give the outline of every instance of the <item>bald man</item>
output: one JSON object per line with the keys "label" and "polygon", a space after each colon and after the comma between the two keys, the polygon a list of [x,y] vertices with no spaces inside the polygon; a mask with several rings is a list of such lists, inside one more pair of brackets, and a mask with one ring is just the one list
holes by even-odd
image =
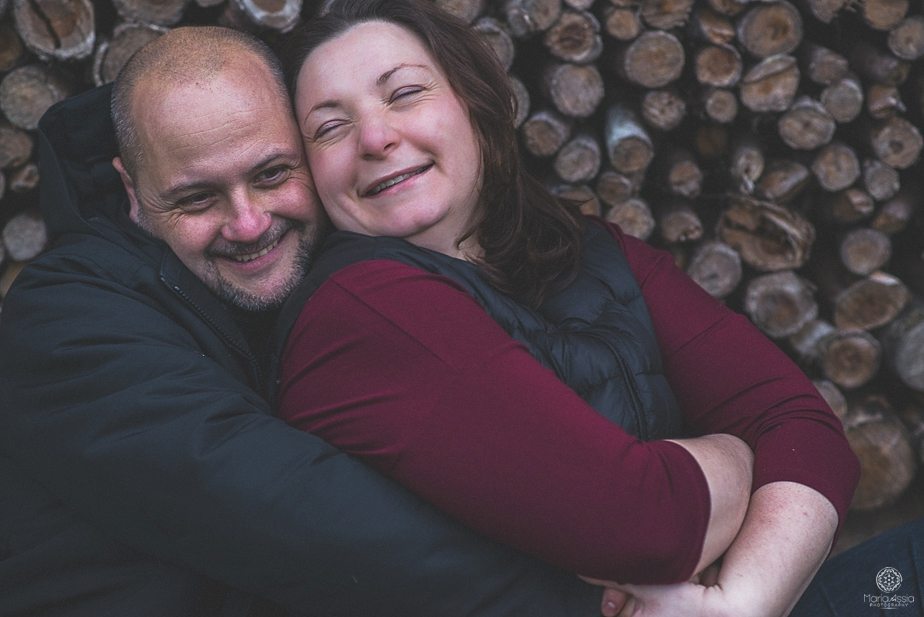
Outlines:
{"label": "bald man", "polygon": [[304,272],[325,223],[314,197],[276,59],[256,38],[221,28],[180,28],[166,34],[134,56],[115,86],[112,111],[122,152],[117,156],[109,112],[109,87],[91,91],[51,109],[41,122],[42,204],[54,246],[23,271],[5,300],[0,339],[0,615],[93,616],[265,614],[438,616],[475,615],[589,616],[598,614],[600,593],[577,579],[482,540],[334,448],[275,419],[263,398],[265,342],[277,308]]}

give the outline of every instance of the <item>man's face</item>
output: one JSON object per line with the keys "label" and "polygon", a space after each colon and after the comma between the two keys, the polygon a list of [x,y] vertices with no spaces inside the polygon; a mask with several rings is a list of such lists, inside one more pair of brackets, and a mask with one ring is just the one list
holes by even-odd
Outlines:
{"label": "man's face", "polygon": [[315,197],[303,154],[300,137],[287,101],[268,75],[268,69],[253,56],[241,54],[214,78],[165,87],[148,80],[136,89],[133,109],[143,155],[133,181],[115,161],[128,191],[132,219],[151,234],[165,241],[181,261],[222,299],[248,310],[261,310],[280,304],[302,277],[325,218]]}

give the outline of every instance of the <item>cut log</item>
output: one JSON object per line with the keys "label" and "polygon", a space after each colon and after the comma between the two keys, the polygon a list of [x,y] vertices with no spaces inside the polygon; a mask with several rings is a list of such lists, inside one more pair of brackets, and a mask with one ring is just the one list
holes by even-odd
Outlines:
{"label": "cut log", "polygon": [[882,203],[870,223],[870,227],[890,235],[896,234],[905,230],[908,226],[918,210],[922,198],[917,188],[903,187],[894,197]]}
{"label": "cut log", "polygon": [[788,337],[787,341],[797,360],[804,368],[812,368],[818,365],[821,359],[821,342],[836,331],[835,327],[829,322],[817,318],[806,322],[804,326]]}
{"label": "cut log", "polygon": [[852,329],[871,330],[887,325],[898,316],[910,300],[910,293],[902,281],[890,274],[879,271],[857,281],[840,291],[833,299],[833,322],[840,329],[848,330]]}
{"label": "cut log", "polygon": [[205,8],[217,6],[222,4],[227,0],[195,0],[195,5]]}
{"label": "cut log", "polygon": [[642,98],[641,111],[644,121],[653,128],[663,131],[669,131],[679,126],[686,115],[686,102],[675,89],[664,89],[648,90]]}
{"label": "cut log", "polygon": [[874,212],[875,202],[867,191],[856,187],[852,187],[847,189],[829,194],[825,198],[823,202],[823,210],[828,220],[841,225],[855,223],[869,217]]}
{"label": "cut log", "polygon": [[27,162],[33,154],[34,142],[31,134],[23,130],[16,128],[5,122],[0,122],[0,169],[8,169],[21,166]]}
{"label": "cut log", "polygon": [[888,85],[899,85],[905,82],[908,76],[910,68],[909,62],[896,57],[887,51],[883,50],[867,41],[859,40],[852,42],[849,56],[850,66],[863,78],[872,82]]}
{"label": "cut log", "polygon": [[923,142],[920,131],[911,122],[901,117],[895,116],[874,124],[869,132],[869,140],[872,148],[877,157],[887,164],[898,169],[907,169],[919,159]]}
{"label": "cut log", "polygon": [[554,185],[550,190],[559,197],[578,204],[582,213],[586,215],[597,216],[601,216],[602,212],[602,206],[598,197],[590,187],[585,184],[573,184],[564,183]]}
{"label": "cut log", "polygon": [[820,367],[825,378],[846,390],[852,390],[865,385],[871,381],[879,370],[882,357],[882,347],[878,340],[866,331],[858,330],[836,330],[819,341],[818,355]]}
{"label": "cut log", "polygon": [[[5,194],[6,190],[6,176],[4,172],[0,170],[0,200],[2,200]],[[3,259],[5,252],[2,248],[2,243],[0,243],[0,264],[2,264]]]}
{"label": "cut log", "polygon": [[571,136],[573,121],[552,110],[544,109],[532,113],[523,123],[520,128],[520,133],[527,151],[538,157],[551,157],[564,145]]}
{"label": "cut log", "polygon": [[849,68],[847,57],[831,49],[818,44],[807,41],[800,49],[799,56],[803,73],[814,83],[825,86],[831,85],[847,76]]}
{"label": "cut log", "polygon": [[686,273],[709,294],[717,299],[725,298],[735,290],[742,280],[743,272],[740,255],[733,248],[721,241],[711,240],[700,244],[695,249],[686,268]]}
{"label": "cut log", "polygon": [[711,122],[702,122],[695,128],[693,142],[696,153],[699,158],[704,161],[719,161],[725,158],[728,154],[730,140],[729,131],[727,125]]}
{"label": "cut log", "polygon": [[738,191],[747,194],[752,193],[758,180],[764,172],[765,160],[762,144],[750,133],[741,132],[735,138],[732,144],[729,165],[730,174]]}
{"label": "cut log", "polygon": [[126,23],[117,25],[110,41],[101,41],[94,55],[93,74],[94,83],[98,86],[114,81],[121,69],[132,55],[143,46],[166,32],[166,28],[158,26]]}
{"label": "cut log", "polygon": [[847,4],[849,0],[805,0],[811,13],[820,21],[826,24],[831,22],[841,11]]}
{"label": "cut log", "polygon": [[848,271],[861,276],[868,275],[882,268],[890,260],[892,252],[892,243],[887,235],[877,230],[865,227],[861,227],[847,232],[840,242],[840,259]]}
{"label": "cut log", "polygon": [[576,135],[560,148],[554,159],[553,168],[559,177],[569,183],[580,183],[590,181],[597,176],[602,163],[602,149],[596,137],[589,133],[583,132]]}
{"label": "cut log", "polygon": [[878,201],[883,201],[891,198],[898,192],[901,186],[900,177],[897,170],[878,159],[869,158],[863,161],[862,165],[863,185],[872,198]]}
{"label": "cut log", "polygon": [[915,452],[917,452],[919,464],[924,464],[924,408],[918,404],[907,404],[897,409],[897,416],[902,422],[909,433],[911,444]]}
{"label": "cut log", "polygon": [[741,2],[738,0],[708,0],[708,6],[720,14],[732,17],[739,15],[746,8],[746,3]]}
{"label": "cut log", "polygon": [[706,4],[699,4],[692,13],[690,30],[693,36],[708,43],[715,45],[727,45],[733,43],[736,39],[735,25],[729,17],[718,12]]}
{"label": "cut log", "polygon": [[767,57],[745,73],[740,85],[740,94],[741,102],[749,109],[755,112],[764,112],[785,111],[791,104],[797,91],[800,79],[800,74],[796,60],[792,56],[784,55]]}
{"label": "cut log", "polygon": [[807,96],[803,96],[796,100],[793,104],[779,119],[777,123],[778,132],[783,141],[791,148],[798,150],[814,150],[830,142],[833,137],[836,127],[835,121],[823,104]]}
{"label": "cut log", "polygon": [[917,471],[917,463],[908,432],[895,415],[890,404],[882,396],[869,396],[850,404],[844,422],[845,432],[849,445],[860,461],[861,475],[850,507],[855,510],[872,510],[882,508],[893,503],[906,491]]}
{"label": "cut log", "polygon": [[574,118],[586,118],[592,115],[604,98],[604,85],[602,76],[595,64],[554,63],[548,66],[544,72],[543,83],[545,93],[555,106],[563,115]]}
{"label": "cut log", "polygon": [[790,3],[781,1],[755,3],[737,20],[737,38],[744,49],[757,58],[766,58],[777,55],[790,53],[798,47],[803,37],[803,27],[801,13]]}
{"label": "cut log", "polygon": [[638,37],[626,45],[616,56],[614,67],[618,74],[628,81],[646,88],[661,88],[675,81],[681,75],[685,62],[685,51],[678,38],[669,32],[648,30],[644,32]]}
{"label": "cut log", "polygon": [[704,114],[711,120],[717,123],[726,124],[733,122],[737,116],[739,108],[737,98],[733,92],[722,88],[708,87],[701,91],[700,96]]}
{"label": "cut log", "polygon": [[514,96],[516,108],[516,113],[514,121],[515,127],[520,128],[529,115],[531,106],[531,99],[529,91],[523,82],[518,78],[514,76],[510,76],[510,81]]}
{"label": "cut log", "polygon": [[6,72],[14,68],[21,63],[25,57],[25,49],[19,36],[9,23],[4,22],[0,22],[0,72]]}
{"label": "cut log", "polygon": [[919,300],[915,300],[896,318],[889,325],[882,338],[885,355],[893,372],[899,377],[902,383],[917,392],[924,392],[924,304]]}
{"label": "cut log", "polygon": [[59,75],[43,64],[30,64],[18,68],[6,74],[0,84],[0,108],[12,124],[21,129],[32,130],[36,129],[40,118],[51,105],[64,99],[69,95],[70,89]]}
{"label": "cut log", "polygon": [[694,3],[693,0],[641,0],[640,7],[640,14],[643,22],[653,28],[663,30],[671,30],[686,25]]}
{"label": "cut log", "polygon": [[40,178],[39,167],[34,163],[30,162],[20,167],[13,169],[8,172],[7,182],[9,189],[15,193],[26,193],[35,190],[38,186]]}
{"label": "cut log", "polygon": [[791,271],[787,270],[757,276],[751,279],[747,286],[743,303],[745,311],[757,327],[772,338],[787,337],[797,332],[807,323],[818,316],[818,306],[814,297],[814,288],[810,282]]}
{"label": "cut log", "polygon": [[699,240],[703,234],[703,226],[702,222],[689,201],[675,198],[665,202],[656,207],[656,221],[662,240],[668,244],[675,244]]}
{"label": "cut log", "polygon": [[823,379],[818,380],[813,380],[813,384],[834,413],[842,423],[847,413],[847,400],[843,393],[833,382]]}
{"label": "cut log", "polygon": [[803,192],[808,186],[812,177],[810,170],[804,165],[794,160],[774,160],[767,163],[763,174],[756,185],[756,191],[757,196],[768,201],[782,204],[790,202]]}
{"label": "cut log", "polygon": [[96,37],[94,8],[90,0],[46,0],[42,2],[31,0],[15,0],[13,6],[13,16],[16,29],[26,47],[43,60],[54,59],[68,61],[78,60],[87,57],[92,53]]}
{"label": "cut log", "polygon": [[603,21],[602,25],[605,32],[616,41],[630,41],[639,36],[643,29],[640,18],[636,9],[628,7],[608,6],[603,7]]}
{"label": "cut log", "polygon": [[289,32],[298,24],[302,7],[302,0],[230,0],[231,4],[258,28],[281,32]]}
{"label": "cut log", "polygon": [[887,44],[891,52],[898,58],[911,61],[916,60],[924,56],[924,15],[913,15],[904,19],[893,29],[889,32]]}
{"label": "cut log", "polygon": [[443,10],[457,17],[467,23],[471,24],[485,12],[487,0],[434,0],[434,3]]}
{"label": "cut log", "polygon": [[739,195],[730,195],[730,205],[722,212],[717,225],[718,237],[739,252],[745,263],[760,271],[776,271],[797,269],[807,262],[815,234],[814,228],[810,222],[795,211],[776,204]]}
{"label": "cut log", "polygon": [[906,108],[902,99],[900,91],[897,86],[878,84],[873,83],[867,88],[866,97],[866,107],[869,117],[876,120],[883,120],[905,112]]}
{"label": "cut log", "polygon": [[612,167],[617,171],[627,174],[632,174],[644,171],[648,166],[653,158],[654,152],[652,140],[633,112],[628,107],[616,104],[609,107],[606,117],[605,135],[607,152]]}
{"label": "cut log", "polygon": [[613,170],[604,170],[598,175],[595,186],[595,191],[602,202],[610,206],[624,202],[637,194],[643,178],[642,174],[627,175]]}
{"label": "cut log", "polygon": [[826,191],[835,192],[848,188],[858,180],[861,174],[860,163],[856,153],[852,148],[839,141],[835,141],[822,147],[817,153],[811,165],[812,171],[820,186]]}
{"label": "cut log", "polygon": [[824,89],[818,98],[837,123],[844,124],[851,122],[858,117],[863,108],[864,92],[860,82],[854,75],[848,75],[824,88]]}
{"label": "cut log", "polygon": [[523,38],[535,33],[545,31],[555,23],[563,9],[561,0],[505,0],[503,7],[503,13],[512,35],[518,38]]}
{"label": "cut log", "polygon": [[581,63],[593,62],[601,55],[603,48],[603,41],[600,33],[601,27],[599,22],[594,15],[586,11],[564,10],[557,21],[544,33],[543,42],[552,55],[566,62]]}
{"label": "cut log", "polygon": [[909,7],[909,0],[864,0],[860,5],[862,17],[867,24],[872,28],[878,30],[887,31],[897,27],[907,14]]}
{"label": "cut log", "polygon": [[615,223],[627,234],[646,241],[651,235],[655,227],[655,221],[647,202],[638,197],[632,197],[625,201],[612,205],[605,215],[605,219],[610,222]]}
{"label": "cut log", "polygon": [[36,257],[45,247],[47,243],[47,231],[44,223],[39,213],[32,210],[27,210],[12,217],[3,228],[2,237],[3,243],[6,249],[6,253],[9,258],[16,261],[27,261]]}
{"label": "cut log", "polygon": [[473,24],[473,28],[477,31],[492,49],[503,67],[509,71],[514,61],[516,48],[513,39],[505,25],[497,19],[485,16],[480,18]]}
{"label": "cut log", "polygon": [[736,85],[740,80],[743,68],[741,56],[735,47],[728,45],[709,45],[699,49],[696,53],[694,59],[694,71],[696,80],[701,84],[723,88],[728,88]]}
{"label": "cut log", "polygon": [[18,275],[27,264],[24,262],[15,262],[11,261],[8,262],[0,275],[0,297],[5,297],[13,283]]}
{"label": "cut log", "polygon": [[112,0],[112,3],[123,20],[127,22],[137,22],[150,25],[171,26],[178,23],[182,17],[188,4],[188,0],[160,0],[153,2],[146,0]]}
{"label": "cut log", "polygon": [[704,176],[703,171],[696,159],[690,151],[681,147],[665,147],[665,153],[658,159],[656,175],[659,185],[674,195],[691,199],[696,197],[701,193]]}

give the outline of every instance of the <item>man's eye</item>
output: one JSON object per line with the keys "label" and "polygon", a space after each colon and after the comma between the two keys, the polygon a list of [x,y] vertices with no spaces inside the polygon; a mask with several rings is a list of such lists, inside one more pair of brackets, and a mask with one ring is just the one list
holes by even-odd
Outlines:
{"label": "man's eye", "polygon": [[205,192],[201,192],[186,196],[178,200],[177,203],[179,207],[186,211],[200,211],[205,209],[210,206],[213,200],[213,194]]}
{"label": "man's eye", "polygon": [[284,166],[280,165],[265,170],[259,173],[256,180],[261,183],[272,183],[281,180],[285,177],[288,168]]}

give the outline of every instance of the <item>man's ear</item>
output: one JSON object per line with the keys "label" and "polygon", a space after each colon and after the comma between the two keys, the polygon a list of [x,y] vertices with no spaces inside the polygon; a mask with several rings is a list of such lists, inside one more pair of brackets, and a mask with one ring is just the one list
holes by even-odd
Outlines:
{"label": "man's ear", "polygon": [[133,181],[122,162],[120,157],[115,157],[112,161],[113,166],[119,174],[120,177],[129,199],[130,209],[129,214],[131,219],[134,223],[139,224],[140,216],[140,202],[137,197]]}

